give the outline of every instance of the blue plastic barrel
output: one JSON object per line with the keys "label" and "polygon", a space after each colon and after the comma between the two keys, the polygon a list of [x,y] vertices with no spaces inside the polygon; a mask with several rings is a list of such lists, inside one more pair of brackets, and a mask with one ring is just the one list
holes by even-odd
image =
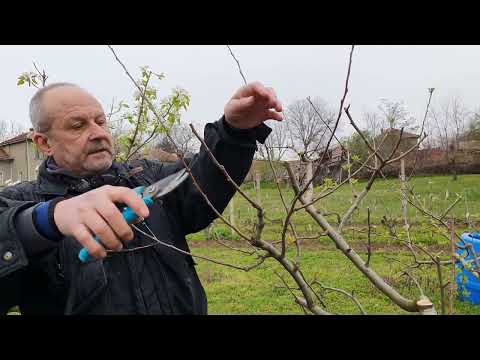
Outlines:
{"label": "blue plastic barrel", "polygon": [[[459,294],[459,300],[469,302],[473,304],[480,304],[480,280],[476,278],[473,274],[460,263],[457,263],[458,272],[457,279],[457,286]],[[464,233],[461,238],[467,244],[472,244],[477,256],[480,256],[480,233]],[[463,257],[466,253],[466,250],[458,249],[456,253]],[[465,261],[473,260],[473,256],[470,252]],[[475,269],[474,263],[472,263],[472,267]],[[480,269],[476,269],[476,270],[480,271]]]}

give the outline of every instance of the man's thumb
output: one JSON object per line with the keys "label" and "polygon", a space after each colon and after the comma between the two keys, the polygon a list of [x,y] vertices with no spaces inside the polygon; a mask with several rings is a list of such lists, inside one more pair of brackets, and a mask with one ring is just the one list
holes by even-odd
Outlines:
{"label": "man's thumb", "polygon": [[251,96],[243,98],[237,100],[237,107],[240,109],[247,108],[253,105],[255,101],[255,97],[254,96]]}

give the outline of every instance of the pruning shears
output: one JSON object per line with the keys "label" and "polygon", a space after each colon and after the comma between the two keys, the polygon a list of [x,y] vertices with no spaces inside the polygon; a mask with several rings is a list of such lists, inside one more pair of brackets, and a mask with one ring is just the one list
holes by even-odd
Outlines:
{"label": "pruning shears", "polygon": [[[147,207],[151,207],[154,203],[154,201],[161,198],[174,190],[188,178],[189,174],[186,169],[183,169],[162,179],[146,187],[142,186],[135,188],[134,190],[143,200]],[[122,212],[123,217],[128,224],[132,224],[139,220],[139,216],[129,207],[125,207]],[[89,260],[93,259],[86,248],[83,248],[79,253],[79,258],[81,262],[85,262]],[[95,240],[101,244],[101,240],[98,236],[94,236]]]}

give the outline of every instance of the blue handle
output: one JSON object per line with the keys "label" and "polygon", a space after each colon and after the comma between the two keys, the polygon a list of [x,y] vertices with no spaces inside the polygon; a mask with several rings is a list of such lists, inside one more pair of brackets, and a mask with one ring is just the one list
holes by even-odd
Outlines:
{"label": "blue handle", "polygon": [[[128,224],[131,224],[138,220],[138,215],[129,207],[122,212],[123,217]],[[88,252],[87,248],[82,248],[79,254],[79,258],[81,262],[86,262],[94,258]],[[143,198],[144,203],[149,207],[153,206],[154,201],[151,197]],[[141,196],[140,190],[143,194],[143,187],[133,189]],[[96,236],[94,238],[97,242],[101,243],[100,237]]]}

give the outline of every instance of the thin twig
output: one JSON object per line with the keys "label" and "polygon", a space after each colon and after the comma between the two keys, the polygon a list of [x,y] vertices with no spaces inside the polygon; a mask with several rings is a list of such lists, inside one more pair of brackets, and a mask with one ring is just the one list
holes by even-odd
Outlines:
{"label": "thin twig", "polygon": [[[306,208],[307,211],[312,217],[328,235],[332,240],[340,251],[356,266],[358,270],[362,272],[371,283],[384,294],[389,297],[392,301],[404,310],[412,312],[422,311],[423,304],[409,299],[406,299],[387,283],[375,272],[369,267],[365,267],[365,263],[362,259],[351,247],[340,233],[336,232],[324,217],[320,215],[313,205],[311,205]],[[289,175],[295,193],[299,194],[301,191],[290,164],[286,163],[285,165]],[[305,200],[302,195],[299,200],[305,203]]]}
{"label": "thin twig", "polygon": [[[241,237],[247,241],[251,240],[245,235],[236,227],[231,224],[223,216],[215,207],[211,202],[208,197],[201,188],[192,172],[183,155],[184,154],[179,154],[180,159],[184,165],[195,187],[199,192],[210,208],[214,211],[215,215],[223,221],[226,225],[230,227]],[[168,138],[178,151],[178,147],[175,142],[170,135],[167,128],[164,124],[157,112],[155,108],[148,98],[145,98],[152,112],[155,116],[161,125],[166,131],[166,137]],[[142,90],[123,63],[118,57],[113,48],[109,45],[107,45],[113,54],[115,58],[124,70],[126,74],[141,93]],[[165,119],[162,120],[166,121]]]}
{"label": "thin twig", "polygon": [[245,76],[244,75],[242,70],[241,67],[240,63],[234,54],[229,45],[226,45],[231,55],[236,62],[241,76],[243,80],[245,85],[247,85],[247,81]]}
{"label": "thin twig", "polygon": [[[261,265],[265,260],[269,256],[262,256],[259,262],[250,266],[246,267],[241,267],[236,265],[230,264],[206,257],[205,256],[195,255],[187,251],[178,248],[172,245],[159,240],[156,236],[154,237],[140,229],[136,225],[132,225],[132,227],[143,235],[155,241],[159,245],[161,245],[183,254],[211,262],[216,264],[225,266],[248,272],[249,271]],[[146,246],[151,246],[150,244]]]}
{"label": "thin twig", "polygon": [[[310,104],[320,119],[324,124],[328,130],[332,133],[334,132],[332,130],[328,124],[323,118],[316,107],[311,100],[310,97],[307,97],[307,100]],[[338,143],[341,148],[345,151],[346,151],[346,149],[339,139],[338,139],[336,135],[334,133],[334,137],[335,139]]]}
{"label": "thin twig", "polygon": [[[274,168],[270,154],[266,145],[265,144],[267,155],[268,161],[274,177],[278,192],[279,192],[280,198],[283,205],[286,213],[288,214],[288,208],[285,201],[282,191],[280,187],[278,177],[275,168]],[[295,239],[295,243],[297,251],[297,263],[299,262],[300,256],[300,248],[299,239],[293,224],[290,222],[290,226],[293,235]],[[282,247],[282,251],[281,253],[283,258],[285,256],[286,248],[286,238],[284,234],[282,234],[282,242],[281,240]]]}
{"label": "thin twig", "polygon": [[146,92],[148,89],[148,84],[150,80],[152,73],[151,71],[150,71],[146,80],[146,82],[144,86],[143,92],[140,93],[141,97],[141,102],[139,107],[137,120],[133,136],[129,144],[129,146],[127,150],[127,155],[128,155],[125,161],[128,162],[128,161],[132,156],[131,151],[135,143],[136,138],[141,124],[140,119],[141,121],[142,114],[144,114],[144,102],[146,98]]}
{"label": "thin twig", "polygon": [[[424,132],[424,128],[430,105],[431,99],[433,94],[434,88],[429,88],[429,97],[425,113],[420,134],[421,137]],[[415,172],[418,158],[418,151],[415,155],[414,163],[410,174],[407,181],[408,181],[411,179]]]}
{"label": "thin twig", "polygon": [[311,283],[313,285],[315,284],[319,286],[323,289],[329,291],[341,293],[351,299],[356,305],[359,309],[360,311],[363,315],[367,315],[366,311],[365,310],[361,304],[355,296],[342,289],[335,288],[326,286],[317,281],[315,281]]}

